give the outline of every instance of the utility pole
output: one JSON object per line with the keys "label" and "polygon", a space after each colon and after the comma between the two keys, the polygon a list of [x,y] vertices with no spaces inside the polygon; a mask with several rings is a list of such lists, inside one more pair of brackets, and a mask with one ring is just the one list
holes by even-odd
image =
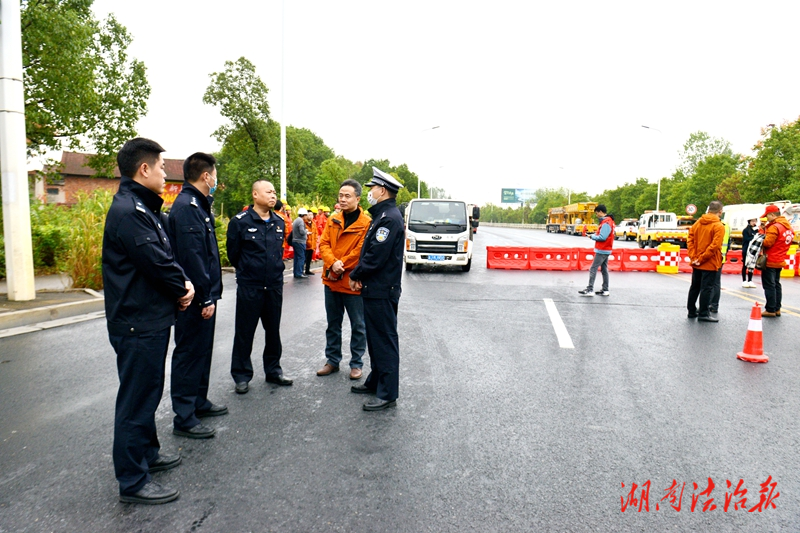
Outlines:
{"label": "utility pole", "polygon": [[282,0],[282,27],[281,36],[282,40],[281,45],[281,113],[280,146],[280,198],[284,204],[287,200],[287,186],[286,167],[287,157],[286,150],[287,148],[286,135],[285,98],[285,4],[285,0]]}
{"label": "utility pole", "polygon": [[2,201],[8,299],[14,301],[35,300],[35,290],[31,233],[29,193],[26,165],[26,143],[21,35],[20,0],[0,0],[0,173],[2,181]]}

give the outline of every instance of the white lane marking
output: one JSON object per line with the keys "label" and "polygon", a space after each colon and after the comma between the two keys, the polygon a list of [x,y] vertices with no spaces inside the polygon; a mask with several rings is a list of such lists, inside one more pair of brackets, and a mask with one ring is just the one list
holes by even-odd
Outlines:
{"label": "white lane marking", "polygon": [[556,334],[561,348],[574,349],[574,345],[572,342],[566,327],[552,299],[543,299]]}

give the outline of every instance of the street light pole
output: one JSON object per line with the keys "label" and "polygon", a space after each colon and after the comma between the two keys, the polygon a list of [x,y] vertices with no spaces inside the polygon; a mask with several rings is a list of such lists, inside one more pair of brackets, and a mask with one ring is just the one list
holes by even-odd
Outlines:
{"label": "street light pole", "polygon": [[[657,194],[657,200],[656,211],[658,212],[660,208],[660,190],[661,176],[658,177]],[[644,125],[640,127],[651,130],[656,131],[662,136],[662,141],[663,139],[663,133],[661,130]]]}
{"label": "street light pole", "polygon": [[35,288],[30,216],[30,205],[26,167],[26,143],[20,6],[19,0],[1,0],[0,5],[0,90],[0,181],[2,185],[2,201],[8,299],[12,301],[25,301],[35,299]]}
{"label": "street light pole", "polygon": [[287,203],[287,177],[286,173],[287,159],[286,121],[285,108],[285,4],[285,0],[282,1],[281,38],[281,116],[280,141],[280,197],[283,203]]}
{"label": "street light pole", "polygon": [[[421,198],[421,179],[422,178],[418,177],[418,185],[417,198]],[[433,127],[424,129],[419,133],[422,133],[440,128],[438,125]]]}

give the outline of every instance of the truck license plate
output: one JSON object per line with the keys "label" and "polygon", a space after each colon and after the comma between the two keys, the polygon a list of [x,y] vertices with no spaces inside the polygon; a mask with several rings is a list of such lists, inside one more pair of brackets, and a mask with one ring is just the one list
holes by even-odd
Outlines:
{"label": "truck license plate", "polygon": [[443,255],[428,255],[428,259],[434,261],[443,261],[445,260],[445,256]]}

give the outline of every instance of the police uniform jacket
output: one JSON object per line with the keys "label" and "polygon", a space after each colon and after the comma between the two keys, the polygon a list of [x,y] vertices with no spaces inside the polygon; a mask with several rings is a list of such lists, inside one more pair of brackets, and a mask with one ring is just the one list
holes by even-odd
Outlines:
{"label": "police uniform jacket", "polygon": [[181,266],[194,285],[195,295],[192,305],[206,307],[211,305],[221,298],[222,292],[220,258],[216,239],[214,218],[211,208],[212,198],[207,197],[195,187],[187,182],[175,200],[168,219],[168,232],[176,260]]}
{"label": "police uniform jacket", "polygon": [[234,216],[229,223],[227,233],[227,251],[230,262],[236,269],[237,284],[255,286],[271,289],[282,286],[285,266],[283,262],[283,246],[285,230],[285,222],[282,216],[271,210],[269,220],[263,220],[252,206]]}
{"label": "police uniform jacket", "polygon": [[389,199],[372,206],[369,210],[373,220],[365,237],[358,265],[350,274],[350,278],[355,281],[361,281],[362,287],[361,294],[363,298],[399,298],[401,291],[401,282],[403,263],[403,252],[405,236],[402,216],[397,208],[395,199]]}
{"label": "police uniform jacket", "polygon": [[118,191],[115,195],[106,218],[102,254],[102,270],[104,285],[105,306],[108,330],[111,335],[133,335],[170,328],[174,323],[177,310],[177,300],[186,294],[185,283],[188,279],[183,270],[175,261],[160,211],[163,201],[158,195],[128,177],[122,177]]}

